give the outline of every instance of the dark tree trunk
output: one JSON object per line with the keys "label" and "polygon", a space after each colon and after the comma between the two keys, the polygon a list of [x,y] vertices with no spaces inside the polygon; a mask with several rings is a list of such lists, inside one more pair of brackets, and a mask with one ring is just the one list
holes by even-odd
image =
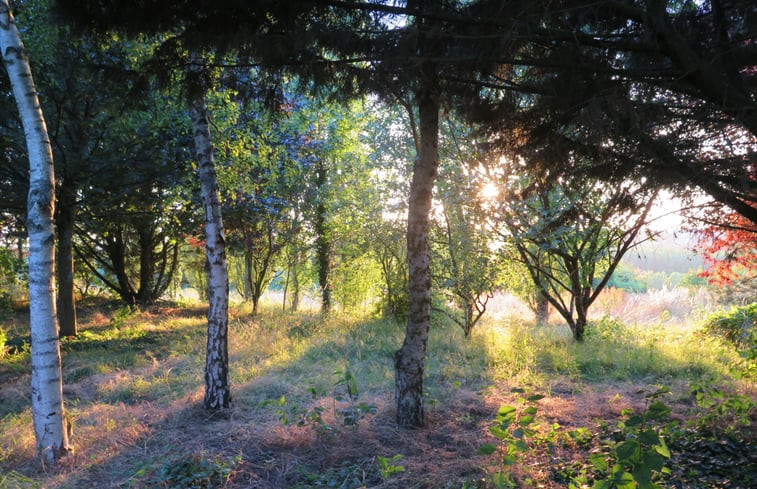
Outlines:
{"label": "dark tree trunk", "polygon": [[74,285],[73,240],[76,203],[75,188],[69,178],[64,176],[60,189],[59,199],[55,214],[58,239],[56,265],[58,290],[57,301],[57,314],[59,325],[59,333],[60,337],[77,336],[78,328],[75,304]]}
{"label": "dark tree trunk", "polygon": [[433,189],[438,167],[439,100],[436,80],[433,75],[426,74],[422,89],[416,95],[419,109],[420,129],[420,141],[418,154],[414,165],[409,200],[407,239],[409,278],[408,314],[405,338],[402,347],[395,353],[395,394],[397,406],[396,419],[401,427],[413,428],[425,426],[423,398],[423,377],[428,335],[430,323],[431,289],[430,261],[428,235]]}
{"label": "dark tree trunk", "polygon": [[253,281],[252,277],[253,273],[253,266],[251,253],[249,249],[245,249],[243,253],[244,257],[243,285],[243,295],[245,299],[252,299],[254,294],[253,289]]}
{"label": "dark tree trunk", "polygon": [[252,301],[253,307],[251,315],[254,316],[252,317],[257,316],[258,312],[259,296],[255,293],[252,298]]}
{"label": "dark tree trunk", "polygon": [[573,338],[576,342],[583,342],[584,338],[585,328],[587,321],[585,317],[579,316],[574,323],[570,325],[572,330]]}
{"label": "dark tree trunk", "polygon": [[126,269],[126,247],[123,238],[123,230],[119,228],[111,230],[111,234],[106,239],[105,250],[112,266],[112,271],[116,278],[118,292],[122,300],[128,304],[133,305],[136,303],[136,294],[130,281]]}
{"label": "dark tree trunk", "polygon": [[[195,86],[195,94],[190,101],[190,111],[203,207],[205,212],[205,225],[208,274],[208,295],[209,301],[205,377],[205,392],[204,405],[206,409],[222,409],[231,407],[231,396],[228,378],[228,301],[229,287],[224,234],[216,171],[204,92]],[[202,61],[198,55],[192,55],[190,61],[193,65],[189,70],[194,71],[200,70]]]}
{"label": "dark tree trunk", "polygon": [[331,241],[328,235],[327,220],[327,211],[325,203],[325,198],[326,170],[323,165],[323,163],[319,161],[316,174],[316,185],[319,190],[319,199],[316,211],[315,229],[316,231],[316,259],[318,266],[318,276],[322,297],[322,313],[329,313],[332,305],[330,275],[331,277]]}
{"label": "dark tree trunk", "polygon": [[152,303],[157,298],[153,297],[154,267],[154,233],[149,223],[141,223],[137,223],[138,242],[140,253],[139,285],[136,296],[136,300],[141,304],[146,305]]}

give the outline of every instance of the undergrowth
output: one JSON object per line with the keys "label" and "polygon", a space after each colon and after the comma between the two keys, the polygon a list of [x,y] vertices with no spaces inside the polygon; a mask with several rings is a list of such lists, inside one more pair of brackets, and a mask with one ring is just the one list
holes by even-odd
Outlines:
{"label": "undergrowth", "polygon": [[[294,476],[286,467],[270,468],[266,458],[238,460],[224,447],[212,453],[194,450],[179,454],[155,440],[170,436],[174,446],[185,428],[213,430],[201,410],[206,325],[201,312],[188,314],[176,309],[168,312],[113,308],[105,321],[84,322],[79,336],[62,340],[63,370],[67,408],[75,423],[77,453],[82,453],[77,474],[62,482],[34,472],[28,462],[34,454],[29,412],[29,350],[20,327],[7,327],[9,343],[21,345],[0,361],[0,471],[41,479],[46,487],[74,487],[111,458],[126,457],[108,478],[131,481],[131,487],[218,487],[229,484],[252,465],[287,474],[289,487],[328,487],[332,481],[347,481],[343,487],[402,487],[414,474],[413,458],[397,448],[323,466],[308,466]],[[751,384],[748,364],[730,342],[712,334],[695,334],[698,328],[670,323],[636,326],[605,318],[588,324],[585,342],[573,343],[567,326],[536,326],[518,319],[484,319],[467,341],[457,325],[442,316],[433,315],[429,340],[425,382],[428,412],[472,431],[480,429],[486,416],[475,410],[451,413],[446,407],[463,393],[475,393],[478,405],[518,384],[547,397],[612,383],[633,382],[645,385],[691,386],[687,392],[679,392],[677,399],[696,410],[700,424],[682,427],[681,436],[670,443],[673,461],[677,460],[674,448],[686,450],[708,440],[733,440],[741,447],[750,442],[743,434],[754,422],[754,403],[747,387]],[[229,422],[235,427],[275,423],[264,435],[272,438],[301,437],[297,443],[334,443],[346,436],[358,436],[367,425],[374,429],[378,418],[389,424],[394,375],[393,356],[404,336],[404,325],[385,319],[333,314],[325,317],[313,312],[282,313],[278,306],[264,306],[254,318],[247,306],[232,307],[229,324],[230,374],[234,406]],[[563,448],[587,453],[604,436],[597,426],[575,426],[563,431],[547,420],[536,431],[528,399],[516,402],[517,417],[509,421],[520,428],[511,447],[536,447],[535,457],[546,462]],[[566,462],[563,472],[575,478],[596,473],[605,466],[596,467],[587,460]],[[462,478],[447,481],[448,487],[488,487],[482,472],[466,472]],[[608,477],[614,477],[610,456],[629,461],[624,450],[637,447],[627,440],[640,435],[629,432],[620,450],[601,452],[606,456]],[[234,428],[225,433],[208,432],[207,437],[234,438]],[[659,445],[649,432],[645,434],[649,447],[640,445],[642,451]],[[655,458],[653,471],[654,481],[663,480]],[[520,473],[516,479],[501,477],[499,482],[528,479]],[[426,436],[446,439],[447,434],[430,432]],[[635,466],[626,465],[622,471],[632,473]],[[564,384],[558,392],[551,392],[557,383]],[[664,432],[666,441],[676,437]]]}

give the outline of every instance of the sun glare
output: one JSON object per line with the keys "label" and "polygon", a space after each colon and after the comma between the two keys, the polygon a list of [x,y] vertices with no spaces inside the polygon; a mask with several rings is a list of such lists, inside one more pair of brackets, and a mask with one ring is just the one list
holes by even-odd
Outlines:
{"label": "sun glare", "polygon": [[489,182],[481,188],[479,193],[481,198],[488,200],[492,200],[496,198],[499,194],[499,188],[494,182]]}

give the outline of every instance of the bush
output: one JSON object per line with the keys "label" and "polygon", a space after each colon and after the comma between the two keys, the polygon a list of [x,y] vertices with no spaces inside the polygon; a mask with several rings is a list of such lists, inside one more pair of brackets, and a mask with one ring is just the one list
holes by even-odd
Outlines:
{"label": "bush", "polygon": [[13,318],[12,300],[10,294],[6,292],[0,292],[0,320],[5,320]]}
{"label": "bush", "polygon": [[757,341],[757,336],[755,333],[755,321],[757,318],[757,302],[745,306],[739,307],[735,306],[726,311],[718,311],[708,316],[705,320],[704,327],[704,331],[708,334],[724,338],[741,349],[754,349]]}
{"label": "bush", "polygon": [[5,347],[7,339],[7,337],[5,332],[1,327],[0,330],[0,358],[3,358],[5,355]]}

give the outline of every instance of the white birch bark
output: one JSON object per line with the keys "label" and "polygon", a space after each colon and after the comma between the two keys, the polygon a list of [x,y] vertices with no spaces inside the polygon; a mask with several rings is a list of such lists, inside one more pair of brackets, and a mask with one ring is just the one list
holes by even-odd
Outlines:
{"label": "white birch bark", "polygon": [[[223,225],[211,136],[208,121],[208,113],[203,89],[196,87],[190,90],[190,114],[192,125],[198,176],[201,184],[201,196],[205,214],[206,247],[208,271],[208,297],[209,301],[207,347],[205,375],[205,395],[204,404],[206,409],[223,409],[231,406],[231,397],[228,379],[228,276]],[[199,73],[202,60],[200,56],[193,54],[190,60],[189,76]]]}
{"label": "white birch bark", "polygon": [[52,151],[45,122],[34,85],[26,53],[9,6],[8,0],[0,0],[0,51],[6,68],[23,125],[29,157],[30,177],[27,223],[30,249],[29,264],[29,288],[31,335],[31,359],[32,377],[31,381],[33,421],[39,455],[43,463],[52,463],[71,450],[69,443],[63,404],[60,349],[55,304],[54,281],[54,228],[53,224],[54,204],[54,171]]}

